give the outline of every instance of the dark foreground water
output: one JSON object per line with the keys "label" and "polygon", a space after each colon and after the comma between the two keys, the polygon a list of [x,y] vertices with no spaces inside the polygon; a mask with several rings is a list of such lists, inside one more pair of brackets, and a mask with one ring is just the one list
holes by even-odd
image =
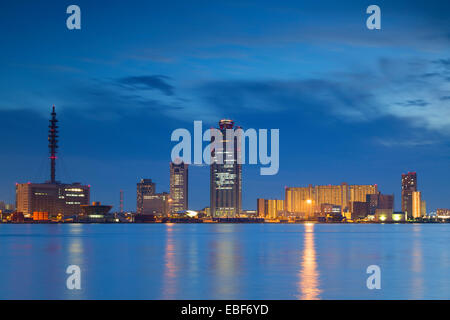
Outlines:
{"label": "dark foreground water", "polygon": [[[44,225],[4,225],[0,226],[0,299],[304,299],[450,299],[450,225],[383,225],[303,224],[190,224]],[[66,285],[66,267],[77,264],[81,269],[81,290],[67,290]],[[366,270],[369,265],[378,265],[381,269],[381,290],[369,290],[366,285],[367,276]]]}

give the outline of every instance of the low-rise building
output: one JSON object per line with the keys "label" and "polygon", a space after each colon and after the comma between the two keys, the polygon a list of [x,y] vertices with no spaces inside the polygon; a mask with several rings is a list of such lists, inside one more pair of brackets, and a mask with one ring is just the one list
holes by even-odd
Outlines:
{"label": "low-rise building", "polygon": [[81,185],[80,183],[67,184],[57,183],[24,183],[22,184],[16,184],[16,211],[23,213],[24,217],[28,218],[32,218],[34,212],[47,212],[50,217],[54,217],[60,214],[68,216],[81,214],[81,205],[88,205],[90,200],[90,186]]}

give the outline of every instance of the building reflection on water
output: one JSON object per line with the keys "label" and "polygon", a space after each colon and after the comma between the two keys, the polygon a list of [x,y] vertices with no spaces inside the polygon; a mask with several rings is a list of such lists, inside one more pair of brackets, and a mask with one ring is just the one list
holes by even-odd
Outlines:
{"label": "building reflection on water", "polygon": [[321,290],[319,288],[319,273],[317,264],[317,260],[315,246],[315,236],[314,229],[315,225],[312,223],[304,224],[304,243],[302,256],[301,263],[301,267],[299,273],[300,279],[298,284],[299,290],[298,299],[309,300],[315,300],[320,299]]}
{"label": "building reflection on water", "polygon": [[412,295],[411,299],[423,299],[424,287],[424,281],[423,277],[424,271],[423,263],[422,238],[421,239],[422,231],[422,226],[419,224],[414,224],[413,227],[413,234],[412,232],[413,239],[411,249],[412,247],[412,270],[413,274],[411,279],[411,283],[412,287],[410,291]]}
{"label": "building reflection on water", "polygon": [[[54,255],[52,255],[55,260],[55,264],[61,257],[61,253],[65,258],[64,268],[71,265],[78,265],[81,269],[81,286],[82,290],[68,290],[65,285],[61,286],[61,295],[68,299],[87,299],[87,289],[89,283],[86,279],[86,260],[90,260],[84,248],[84,242],[83,233],[86,232],[86,226],[79,224],[68,224],[68,233],[67,242],[63,244],[64,248],[60,254]],[[65,272],[65,270],[60,270],[63,278],[64,279],[58,278],[53,281],[56,283],[66,280],[68,276]],[[54,273],[59,275],[59,271]]]}
{"label": "building reflection on water", "polygon": [[177,292],[176,274],[177,270],[175,258],[175,254],[174,225],[169,222],[166,226],[166,238],[164,260],[163,281],[162,294],[164,299],[174,299]]}
{"label": "building reflection on water", "polygon": [[218,298],[223,297],[223,299],[231,299],[236,298],[240,291],[243,284],[238,280],[245,267],[242,264],[242,259],[241,252],[243,244],[239,242],[239,226],[234,224],[220,224],[215,227],[217,235],[217,239],[211,243],[212,249],[209,262],[213,276],[217,280],[211,283],[212,294]]}
{"label": "building reflection on water", "polygon": [[[187,226],[172,224],[165,224],[165,234],[163,266],[161,284],[161,299],[178,299],[183,297],[187,294],[194,297],[205,298],[204,292],[210,292],[207,298],[213,299],[228,298],[236,298],[240,292],[242,284],[237,280],[243,270],[241,252],[242,242],[238,240],[237,230],[240,226],[223,224],[211,227],[215,230],[208,231],[215,236],[213,241],[206,243],[202,243],[196,231],[199,227],[202,231],[205,227],[193,225],[189,227],[188,235],[183,231]],[[200,246],[207,247],[202,255]],[[213,281],[205,281],[205,279],[213,279]]]}

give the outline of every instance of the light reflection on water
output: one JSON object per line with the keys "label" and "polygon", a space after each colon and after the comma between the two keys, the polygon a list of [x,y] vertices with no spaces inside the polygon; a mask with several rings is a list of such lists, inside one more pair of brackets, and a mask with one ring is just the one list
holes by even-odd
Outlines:
{"label": "light reflection on water", "polygon": [[174,299],[176,292],[176,278],[177,268],[175,262],[175,246],[173,236],[173,224],[167,224],[166,227],[165,253],[164,259],[165,265],[163,276],[164,280],[164,285],[162,289],[163,295],[163,299]]}
{"label": "light reflection on water", "polygon": [[217,238],[211,240],[211,249],[207,263],[207,274],[212,279],[210,287],[215,299],[231,299],[239,293],[241,284],[240,280],[243,269],[241,251],[244,244],[239,241],[242,232],[239,226],[231,224],[218,224],[213,227]]}
{"label": "light reflection on water", "polygon": [[[192,224],[72,225],[0,225],[0,299],[303,299],[448,299],[450,295],[449,255],[450,225],[413,225],[267,224]],[[82,271],[82,290],[72,291],[66,289],[66,267],[73,264],[79,265]],[[374,263],[382,268],[382,290],[368,290],[366,286],[366,267]]]}
{"label": "light reflection on water", "polygon": [[315,300],[320,299],[319,278],[316,255],[314,239],[314,223],[308,223],[304,225],[304,243],[302,261],[300,273],[299,289],[299,299],[310,300]]}
{"label": "light reflection on water", "polygon": [[423,260],[422,241],[421,237],[422,229],[422,225],[418,224],[413,225],[412,241],[411,246],[413,251],[412,254],[412,271],[415,275],[411,278],[413,287],[417,289],[413,292],[413,299],[423,299],[423,290],[424,280],[422,276],[424,272],[423,265]]}

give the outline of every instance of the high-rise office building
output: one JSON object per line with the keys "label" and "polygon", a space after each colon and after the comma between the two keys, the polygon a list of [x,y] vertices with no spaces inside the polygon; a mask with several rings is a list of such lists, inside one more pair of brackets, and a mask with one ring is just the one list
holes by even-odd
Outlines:
{"label": "high-rise office building", "polygon": [[222,134],[221,142],[212,140],[215,146],[211,153],[211,158],[212,162],[210,166],[210,192],[211,214],[214,217],[235,217],[240,214],[241,210],[242,194],[242,166],[238,161],[238,148],[240,148],[237,137],[234,138],[233,144],[233,148],[230,148],[231,144],[228,144],[226,137],[227,130],[234,132],[234,121],[225,119],[219,121],[219,129]]}
{"label": "high-rise office building", "polygon": [[352,202],[357,202],[366,201],[366,194],[373,194],[378,192],[377,185],[350,185],[343,183],[340,185],[326,185],[316,186],[310,185],[307,187],[287,187],[285,190],[285,209],[287,213],[297,216],[311,218],[321,214],[321,208],[322,204],[341,206],[342,211],[346,212],[351,209]]}
{"label": "high-rise office building", "polygon": [[413,217],[413,192],[418,191],[417,186],[417,176],[416,172],[409,172],[406,174],[402,174],[402,211],[406,213],[409,218]]}
{"label": "high-rise office building", "polygon": [[16,184],[16,210],[24,215],[24,217],[32,217],[34,212],[46,213],[51,217],[61,214],[67,216],[81,213],[81,205],[87,205],[90,201],[90,186],[83,185],[79,183],[63,184],[56,180],[56,166],[58,143],[58,128],[55,108],[53,105],[50,122],[48,138],[50,155],[50,180],[45,183],[30,183]]}
{"label": "high-rise office building", "polygon": [[188,209],[188,165],[182,162],[178,164],[171,162],[170,165],[170,195],[171,199],[170,208],[170,212],[173,213],[186,210]]}
{"label": "high-rise office building", "polygon": [[144,214],[144,200],[146,196],[149,196],[154,195],[156,190],[155,183],[153,183],[151,179],[141,179],[141,180],[137,185],[137,213],[140,214]]}

